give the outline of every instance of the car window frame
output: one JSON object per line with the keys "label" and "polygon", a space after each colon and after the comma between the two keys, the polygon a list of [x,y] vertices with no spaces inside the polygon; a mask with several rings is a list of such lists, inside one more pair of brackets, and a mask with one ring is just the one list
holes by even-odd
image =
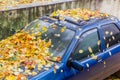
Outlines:
{"label": "car window frame", "polygon": [[[77,31],[77,30],[71,28],[67,25],[60,23],[62,22],[57,22],[57,23],[53,21],[54,24],[60,27],[62,27],[66,26],[67,28],[68,29],[74,32],[74,35],[70,42],[70,43],[67,48],[62,57],[61,56],[61,61],[59,62],[54,61],[52,62],[58,63],[62,63],[65,56],[67,52],[71,45],[71,44],[73,41],[76,35]],[[38,20],[42,20],[43,22],[43,20],[38,18],[38,19],[35,20],[29,23],[29,25],[27,25],[21,30],[26,30],[28,26],[31,26],[34,22]],[[48,21],[46,22],[50,23],[48,19],[47,18]],[[73,23],[73,25],[74,25],[74,24]]]}
{"label": "car window frame", "polygon": [[[100,41],[101,42],[99,46],[100,50],[99,52],[95,53],[95,55],[97,55],[101,53],[102,51],[102,43],[100,35],[102,34],[99,33],[99,29],[100,28],[96,27],[94,28],[93,28],[86,30],[83,32],[82,33],[80,36],[81,39],[81,37],[82,35],[87,32],[91,30],[97,29],[95,30],[97,30],[98,38]],[[69,59],[71,60],[72,59],[73,61],[72,57],[75,52],[75,51],[79,45],[80,43],[80,39],[77,41],[77,43],[71,54]],[[78,61],[82,62],[83,61],[92,57],[86,57],[86,58],[79,60]]]}
{"label": "car window frame", "polygon": [[[103,36],[102,37],[104,41],[105,50],[108,50],[114,48],[115,46],[120,44],[120,42],[107,48],[105,43],[104,34],[101,35]],[[102,31],[102,26],[110,24],[114,24],[119,31],[120,33],[120,28],[118,26],[115,22],[111,22],[109,23],[101,24],[100,27],[102,32],[103,33],[103,29]]]}

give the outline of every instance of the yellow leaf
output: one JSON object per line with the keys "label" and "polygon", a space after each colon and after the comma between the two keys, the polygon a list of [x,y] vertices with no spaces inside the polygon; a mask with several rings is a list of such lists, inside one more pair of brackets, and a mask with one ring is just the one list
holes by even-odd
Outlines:
{"label": "yellow leaf", "polygon": [[5,80],[17,80],[17,79],[14,75],[10,75],[6,77]]}

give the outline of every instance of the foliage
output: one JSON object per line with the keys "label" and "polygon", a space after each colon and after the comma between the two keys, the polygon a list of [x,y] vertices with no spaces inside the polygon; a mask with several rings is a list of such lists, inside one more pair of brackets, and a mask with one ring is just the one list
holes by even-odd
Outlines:
{"label": "foliage", "polygon": [[[0,79],[11,80],[24,80],[22,79],[23,77],[24,79],[25,80],[27,80],[27,76],[33,75],[31,76],[38,75],[39,71],[43,70],[43,67],[46,67],[44,66],[49,65],[50,68],[53,64],[51,63],[53,62],[47,61],[47,57],[49,57],[51,56],[49,50],[50,45],[51,47],[51,40],[47,41],[43,40],[39,37],[35,37],[38,36],[42,35],[40,34],[42,33],[38,32],[34,34],[29,34],[29,32],[25,32],[21,31],[22,32],[16,33],[16,34],[12,36],[7,38],[7,39],[0,41],[0,73],[3,73],[1,74],[0,75]],[[37,70],[37,72],[33,70],[37,67],[38,72]],[[21,68],[21,66],[25,68],[25,70]]]}
{"label": "foliage", "polygon": [[52,1],[50,0],[0,0],[0,7],[2,8],[4,6],[17,6],[21,4],[28,4],[37,2],[41,2]]}
{"label": "foliage", "polygon": [[52,13],[51,16],[60,16],[65,17],[66,16],[74,18],[78,20],[88,20],[92,18],[99,18],[104,17],[108,17],[109,15],[105,13],[101,13],[99,10],[95,10],[93,11],[88,9],[84,9],[76,8],[77,9],[72,9],[62,10],[58,10]]}

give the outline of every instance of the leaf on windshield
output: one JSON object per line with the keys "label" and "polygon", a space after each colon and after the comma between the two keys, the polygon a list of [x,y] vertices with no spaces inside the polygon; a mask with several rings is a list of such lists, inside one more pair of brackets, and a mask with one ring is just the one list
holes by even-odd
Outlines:
{"label": "leaf on windshield", "polygon": [[50,26],[53,28],[51,29],[55,29],[54,30],[58,27],[54,24]]}
{"label": "leaf on windshield", "polygon": [[66,27],[65,25],[64,27],[62,27],[60,31],[63,33],[64,31],[65,33]]}
{"label": "leaf on windshield", "polygon": [[12,75],[8,76],[4,79],[7,80],[17,80],[16,76]]}
{"label": "leaf on windshield", "polygon": [[45,22],[48,22],[48,20],[46,19],[42,20]]}
{"label": "leaf on windshield", "polygon": [[[54,64],[51,62],[49,62],[45,60],[46,55],[47,56],[50,56],[51,53],[49,52],[49,48],[51,45],[51,39],[49,39],[49,41],[44,40],[40,40],[42,39],[40,38],[35,39],[36,34],[37,35],[41,35],[41,33],[31,34],[25,32],[21,32],[17,33],[15,35],[11,36],[4,40],[0,41],[0,52],[1,54],[0,59],[0,63],[5,66],[0,66],[1,72],[4,73],[0,76],[3,78],[10,80],[15,80],[12,78],[17,78],[21,76],[16,76],[21,74],[24,75],[25,73],[25,79],[23,80],[26,80],[27,76],[31,75],[35,75],[38,74],[30,70],[33,70],[37,65],[41,65],[42,66],[38,67],[38,71],[39,71],[43,68],[41,67],[45,67],[45,65],[49,64],[49,66],[51,66]],[[20,72],[24,70],[22,69],[19,71],[20,66],[23,66],[25,68],[25,72],[24,73]],[[44,28],[42,29],[46,31],[46,28]],[[5,75],[7,69],[7,75]],[[15,75],[15,77],[11,75],[11,74]]]}
{"label": "leaf on windshield", "polygon": [[32,77],[33,76],[37,75],[37,72],[33,71],[32,73]]}
{"label": "leaf on windshield", "polygon": [[54,47],[54,45],[51,45],[51,47]]}
{"label": "leaf on windshield", "polygon": [[17,80],[21,80],[22,79],[26,80],[26,79],[25,75],[21,74],[20,74],[18,75],[17,76]]}
{"label": "leaf on windshield", "polygon": [[59,55],[56,60],[58,62],[62,61],[61,60],[61,57]]}
{"label": "leaf on windshield", "polygon": [[42,29],[42,33],[49,31],[48,30],[46,26],[43,26]]}
{"label": "leaf on windshield", "polygon": [[41,24],[39,22],[35,27],[36,31],[37,30],[39,29]]}
{"label": "leaf on windshield", "polygon": [[47,47],[50,47],[52,43],[52,40],[50,38],[49,41],[45,44],[45,48],[46,46],[48,51],[49,48]]}
{"label": "leaf on windshield", "polygon": [[60,37],[62,35],[58,34],[54,34],[55,37]]}

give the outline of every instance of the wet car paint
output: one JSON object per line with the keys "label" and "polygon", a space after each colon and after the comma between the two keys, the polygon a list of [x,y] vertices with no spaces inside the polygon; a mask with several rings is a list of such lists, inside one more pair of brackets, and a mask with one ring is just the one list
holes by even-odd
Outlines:
{"label": "wet car paint", "polygon": [[[96,80],[96,79],[100,80],[103,79],[107,77],[111,74],[115,72],[119,69],[120,69],[119,65],[120,65],[119,63],[120,59],[119,60],[120,52],[120,44],[118,44],[111,48],[107,50],[106,49],[104,43],[104,41],[102,37],[102,30],[101,32],[100,28],[99,24],[100,24],[102,23],[97,23],[97,24],[88,25],[83,28],[83,30],[79,31],[80,30],[76,30],[76,36],[80,36],[84,31],[89,30],[96,27],[97,28],[98,28],[100,34],[102,46],[101,44],[101,53],[100,53],[97,55],[99,59],[100,60],[94,60],[91,58],[84,60],[80,62],[84,67],[84,70],[83,71],[79,71],[67,66],[68,65],[66,65],[69,58],[71,54],[74,49],[74,48],[77,44],[78,39],[74,38],[71,44],[63,58],[61,62],[62,63],[57,63],[57,64],[59,67],[60,68],[56,70],[56,73],[54,73],[54,68],[49,69],[51,70],[45,71],[30,79],[31,80],[89,80],[87,79],[92,80]],[[104,23],[114,23],[120,27],[119,22],[114,20],[115,21],[111,20],[104,20]],[[68,23],[64,24],[63,25],[65,25],[70,24]],[[107,74],[108,72],[110,73],[108,74]],[[62,22],[60,23],[62,24]],[[108,71],[112,71],[110,72]]]}

